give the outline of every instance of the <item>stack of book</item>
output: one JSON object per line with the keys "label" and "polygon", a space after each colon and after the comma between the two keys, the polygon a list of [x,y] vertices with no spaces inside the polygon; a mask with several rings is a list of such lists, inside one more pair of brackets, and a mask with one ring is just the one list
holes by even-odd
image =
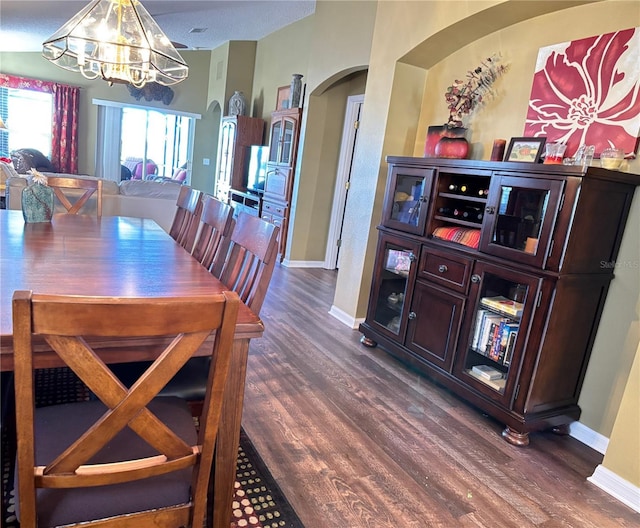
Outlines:
{"label": "stack of book", "polygon": [[519,317],[522,315],[524,304],[507,298],[502,296],[496,296],[494,297],[483,297],[479,303],[483,306],[501,312],[513,317]]}
{"label": "stack of book", "polygon": [[503,391],[506,384],[506,380],[502,372],[487,365],[475,365],[469,370],[467,372],[480,381],[498,391]]}

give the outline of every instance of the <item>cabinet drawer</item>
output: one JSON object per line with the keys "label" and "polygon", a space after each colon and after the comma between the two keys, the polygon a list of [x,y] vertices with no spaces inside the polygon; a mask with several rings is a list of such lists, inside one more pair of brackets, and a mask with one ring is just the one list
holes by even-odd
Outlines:
{"label": "cabinet drawer", "polygon": [[418,276],[447,287],[455,291],[466,293],[468,288],[473,263],[472,259],[467,258],[457,255],[447,253],[423,246],[422,251],[420,265],[418,271]]}
{"label": "cabinet drawer", "polygon": [[280,205],[265,201],[263,204],[263,211],[272,215],[285,216],[286,208]]}

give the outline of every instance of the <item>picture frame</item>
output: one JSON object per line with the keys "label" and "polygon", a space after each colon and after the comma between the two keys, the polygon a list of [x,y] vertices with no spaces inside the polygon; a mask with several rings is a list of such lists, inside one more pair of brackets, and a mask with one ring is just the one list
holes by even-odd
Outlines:
{"label": "picture frame", "polygon": [[546,137],[513,137],[510,141],[504,160],[505,161],[509,161],[533,163],[538,163],[540,160],[543,153],[546,141]]}
{"label": "picture frame", "polygon": [[290,85],[279,87],[277,91],[277,95],[276,110],[280,110],[289,108],[290,92]]}

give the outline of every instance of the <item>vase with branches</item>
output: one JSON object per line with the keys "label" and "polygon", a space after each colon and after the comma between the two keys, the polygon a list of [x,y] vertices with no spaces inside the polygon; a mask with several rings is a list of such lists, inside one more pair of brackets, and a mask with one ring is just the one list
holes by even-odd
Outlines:
{"label": "vase with branches", "polygon": [[455,80],[453,84],[446,89],[445,98],[448,105],[449,117],[447,124],[448,128],[463,127],[463,118],[471,113],[490,99],[495,96],[493,85],[497,78],[507,71],[508,67],[500,63],[500,56],[495,54],[481,62],[479,66],[467,72],[466,80]]}

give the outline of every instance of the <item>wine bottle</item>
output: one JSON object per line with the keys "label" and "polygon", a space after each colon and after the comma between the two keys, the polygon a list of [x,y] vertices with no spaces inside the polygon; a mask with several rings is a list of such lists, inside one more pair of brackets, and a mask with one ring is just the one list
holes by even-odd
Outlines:
{"label": "wine bottle", "polygon": [[454,208],[453,215],[454,217],[461,218],[463,215],[463,210],[460,208],[456,208],[455,210]]}
{"label": "wine bottle", "polygon": [[482,188],[477,189],[477,195],[480,197],[484,197],[488,196],[488,188],[480,187]]}
{"label": "wine bottle", "polygon": [[483,216],[483,212],[482,208],[470,206],[465,209],[465,218],[471,221],[478,221],[482,220]]}
{"label": "wine bottle", "polygon": [[469,192],[469,187],[467,184],[463,184],[459,186],[459,188],[458,192],[461,194],[468,194]]}
{"label": "wine bottle", "polygon": [[455,184],[451,184],[448,186],[448,190],[451,192],[458,192],[459,188],[459,186]]}
{"label": "wine bottle", "polygon": [[447,216],[451,216],[452,214],[452,209],[449,207],[441,207],[437,210],[440,215]]}

